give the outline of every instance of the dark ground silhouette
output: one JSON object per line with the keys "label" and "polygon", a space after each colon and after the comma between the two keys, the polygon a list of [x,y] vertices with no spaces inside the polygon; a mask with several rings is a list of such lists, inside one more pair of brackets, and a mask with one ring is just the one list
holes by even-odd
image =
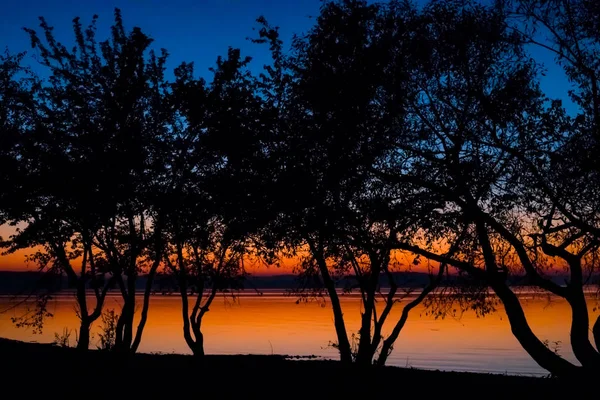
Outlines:
{"label": "dark ground silhouette", "polygon": [[[0,376],[5,390],[15,390],[27,398],[42,394],[66,397],[84,396],[88,398],[126,395],[128,390],[137,396],[196,396],[200,394],[217,394],[221,397],[241,396],[290,398],[330,398],[348,395],[354,398],[362,393],[369,393],[370,397],[394,393],[427,398],[441,394],[464,398],[475,398],[483,395],[487,398],[502,398],[506,396],[534,394],[553,399],[566,389],[573,393],[574,387],[584,391],[585,386],[550,378],[539,378],[470,373],[429,371],[391,367],[362,368],[333,361],[310,360],[306,361],[290,360],[283,356],[241,355],[224,356],[207,355],[202,363],[190,356],[172,355],[138,354],[124,358],[115,353],[96,351],[82,352],[69,348],[62,348],[48,344],[39,344],[0,339],[0,351],[3,368]],[[120,386],[117,378],[114,386],[100,386],[101,382],[119,377],[139,385]],[[316,385],[314,377],[328,377]]]}

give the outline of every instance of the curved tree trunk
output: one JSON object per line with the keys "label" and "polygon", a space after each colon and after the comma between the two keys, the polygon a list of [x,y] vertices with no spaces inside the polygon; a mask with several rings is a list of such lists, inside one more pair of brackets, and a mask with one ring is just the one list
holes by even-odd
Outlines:
{"label": "curved tree trunk", "polygon": [[[484,246],[484,256],[486,256],[486,271],[481,270],[466,262],[446,258],[410,245],[403,244],[397,248],[411,251],[439,262],[446,262],[488,283],[503,304],[510,324],[512,333],[524,349],[540,366],[556,376],[565,377],[572,377],[583,370],[558,355],[548,348],[533,332],[530,327],[518,298],[508,286],[499,271],[491,272],[489,266],[496,266],[493,259],[488,260],[491,246]],[[481,235],[485,240],[485,231]],[[482,239],[482,244],[487,243]]]}
{"label": "curved tree trunk", "polygon": [[528,354],[543,368],[549,371],[552,375],[562,377],[569,376],[573,376],[582,369],[574,365],[558,355],[551,350],[534,334],[529,325],[517,296],[512,291],[504,282],[495,279],[489,284],[503,303],[511,328],[513,334]]}
{"label": "curved tree trunk", "polygon": [[90,343],[90,330],[92,323],[96,321],[100,317],[107,292],[110,284],[107,284],[102,291],[96,295],[96,304],[92,313],[88,315],[87,306],[87,302],[85,281],[83,278],[79,278],[77,290],[77,302],[79,309],[81,321],[78,338],[77,349],[82,350],[88,350]]}
{"label": "curved tree trunk", "polygon": [[411,307],[411,303],[403,308],[402,314],[400,319],[394,328],[392,332],[383,342],[382,348],[379,356],[377,360],[377,366],[383,366],[386,364],[387,360],[393,349],[393,346],[405,324],[407,320],[410,310],[416,306],[416,304]]}
{"label": "curved tree trunk", "polygon": [[572,310],[572,316],[570,337],[572,349],[575,356],[583,367],[598,369],[600,368],[600,353],[595,349],[591,343],[589,335],[589,317],[587,305],[583,292],[580,287],[576,287],[571,295],[567,296],[567,300]]}
{"label": "curved tree trunk", "polygon": [[307,239],[307,242],[314,258],[317,262],[318,267],[326,289],[331,302],[332,309],[334,316],[334,325],[338,342],[337,344],[340,355],[340,361],[343,363],[352,363],[353,359],[352,352],[345,325],[340,301],[335,286],[335,284],[330,274],[325,260],[323,256],[322,246],[317,247],[313,241]]}
{"label": "curved tree trunk", "polygon": [[[515,293],[510,289],[506,282],[506,276],[500,272],[496,263],[495,255],[491,245],[485,223],[481,218],[476,220],[477,235],[483,251],[485,262],[485,271],[484,276],[488,283],[502,302],[510,324],[512,333],[522,346],[535,361],[543,368],[549,371],[552,375],[559,376],[571,376],[580,369],[551,350],[534,334],[529,325],[519,300]],[[519,254],[522,263],[526,263],[530,262],[526,254]]]}
{"label": "curved tree trunk", "polygon": [[596,348],[600,353],[600,316],[598,316],[595,323],[594,322],[593,331],[593,335],[596,347]]}
{"label": "curved tree trunk", "polygon": [[205,355],[204,348],[204,344],[203,335],[201,329],[200,321],[195,321],[197,322],[192,321],[192,329],[194,334],[195,340],[195,346],[191,349],[193,353],[196,357],[202,357]]}
{"label": "curved tree trunk", "polygon": [[195,357],[203,358],[205,354],[204,347],[203,335],[200,328],[200,323],[190,320],[189,312],[189,307],[187,304],[188,299],[187,292],[184,296],[182,290],[182,302],[183,332],[186,343]]}
{"label": "curved tree trunk", "polygon": [[338,347],[341,362],[346,363],[352,363],[352,354],[351,347],[349,342],[340,301],[335,286],[334,282],[330,275],[325,262],[322,257],[318,257],[317,261],[319,265],[319,269],[321,274],[330,299],[334,316],[334,324],[338,341]]}
{"label": "curved tree trunk", "polygon": [[[187,289],[186,283],[184,279],[180,279],[180,284],[179,285],[182,302],[183,335],[186,343],[192,352],[194,356],[203,358],[204,354],[203,341],[203,336],[200,332],[200,325],[191,320],[189,312],[189,307]],[[202,297],[202,292],[197,295]]]}

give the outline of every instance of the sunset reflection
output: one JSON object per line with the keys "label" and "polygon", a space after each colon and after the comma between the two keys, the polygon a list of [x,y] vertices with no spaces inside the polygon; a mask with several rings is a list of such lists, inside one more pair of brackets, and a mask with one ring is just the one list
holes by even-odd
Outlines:
{"label": "sunset reflection", "polygon": [[[314,302],[295,304],[295,298],[268,291],[263,296],[253,295],[241,296],[235,302],[230,298],[217,298],[203,323],[206,351],[210,354],[262,354],[313,355],[336,359],[339,353],[329,344],[336,339],[329,303]],[[439,320],[425,315],[423,306],[414,309],[389,360],[390,365],[437,369],[504,372],[523,374],[545,374],[525,352],[511,333],[509,324],[502,310],[483,318],[477,318],[473,312],[467,312],[462,317]],[[139,351],[190,354],[182,336],[182,324],[178,296],[152,296],[149,318]],[[548,340],[549,346],[568,359],[575,362],[568,341],[570,315],[568,305],[557,299],[523,297],[521,299],[533,330],[543,340]],[[60,296],[50,304],[55,317],[49,319],[42,335],[32,335],[30,331],[15,328],[10,321],[10,316],[19,314],[19,308],[0,316],[0,337],[50,342],[65,328],[73,329],[72,340],[79,322],[73,311],[74,299],[68,296]],[[341,297],[349,333],[358,331],[360,314],[360,303],[357,297]],[[107,298],[106,307],[118,310],[121,304],[117,295]],[[400,304],[390,316],[387,334],[392,323],[398,319],[401,311]],[[0,301],[4,308],[9,304],[9,299],[5,297]],[[97,334],[100,325],[96,322],[92,332]]]}

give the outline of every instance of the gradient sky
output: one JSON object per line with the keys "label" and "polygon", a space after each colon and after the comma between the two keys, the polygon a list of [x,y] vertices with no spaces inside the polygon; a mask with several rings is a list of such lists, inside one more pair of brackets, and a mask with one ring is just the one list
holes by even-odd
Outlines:
{"label": "gradient sky", "polygon": [[[54,30],[55,36],[66,45],[73,45],[72,19],[79,15],[85,27],[95,13],[99,15],[97,36],[101,41],[108,35],[115,6],[122,10],[126,30],[138,25],[155,40],[154,49],[165,48],[170,52],[169,71],[183,61],[194,61],[197,74],[209,78],[208,68],[213,66],[218,55],[225,55],[229,46],[242,48],[243,54],[254,57],[253,69],[257,70],[270,60],[266,47],[250,43],[246,38],[256,34],[252,29],[258,16],[264,15],[271,24],[281,27],[282,38],[287,41],[293,33],[300,33],[309,29],[315,20],[308,17],[318,15],[321,0],[123,0],[116,1],[94,0],[77,1],[73,0],[52,1],[45,0],[30,0],[25,3],[18,1],[10,1],[3,5],[0,17],[0,52],[6,47],[12,52],[30,51],[26,61],[36,68],[28,36],[21,28],[26,27],[38,29],[38,17],[43,15]],[[538,48],[532,48],[532,55],[546,64],[548,71],[542,82],[542,87],[550,97],[563,99],[569,108],[574,111],[567,98],[568,84],[561,69],[554,65],[552,57],[549,53]],[[9,257],[0,255],[0,269],[20,269],[23,264],[23,252]],[[0,226],[0,236],[7,236],[10,230]],[[417,0],[420,5],[425,0]]]}

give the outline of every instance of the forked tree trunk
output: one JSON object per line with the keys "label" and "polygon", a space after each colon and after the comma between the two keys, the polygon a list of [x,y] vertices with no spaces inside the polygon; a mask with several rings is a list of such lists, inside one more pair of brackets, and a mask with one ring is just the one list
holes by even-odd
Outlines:
{"label": "forked tree trunk", "polygon": [[201,331],[200,321],[195,322],[193,320],[191,324],[193,332],[194,332],[195,342],[191,349],[195,357],[204,357],[205,354],[204,349],[204,344],[203,335]]}
{"label": "forked tree trunk", "polygon": [[365,366],[371,365],[374,356],[374,352],[371,341],[371,322],[373,311],[373,303],[370,298],[367,298],[363,313],[361,317],[361,326],[359,330],[359,343],[356,358],[356,364]]}
{"label": "forked tree trunk", "polygon": [[543,368],[549,371],[552,375],[561,377],[568,376],[572,376],[580,369],[551,350],[534,334],[529,325],[517,295],[510,289],[506,282],[506,276],[500,273],[496,261],[495,255],[491,245],[484,220],[478,219],[476,223],[478,238],[483,250],[486,268],[483,276],[503,304],[510,324],[512,333],[522,346],[527,353]]}
{"label": "forked tree trunk", "polygon": [[596,348],[600,353],[600,316],[598,316],[595,323],[594,322],[593,331],[593,335],[596,347]]}
{"label": "forked tree trunk", "polygon": [[377,360],[377,366],[383,366],[386,364],[387,360],[393,349],[394,344],[406,323],[411,310],[421,303],[427,296],[430,293],[436,288],[440,281],[443,274],[444,267],[440,267],[440,269],[437,278],[427,285],[419,295],[404,307],[400,318],[394,327],[390,335],[384,340],[380,354]]}
{"label": "forked tree trunk", "polygon": [[571,280],[561,297],[565,298],[571,309],[571,321],[570,340],[572,349],[575,356],[584,368],[597,371],[600,370],[600,353],[594,347],[591,342],[589,333],[590,325],[587,302],[585,298],[583,274],[581,262],[582,255],[575,255],[563,248],[548,244],[544,238],[542,241],[542,248],[545,253],[550,256],[560,257],[569,264]]}
{"label": "forked tree trunk", "polygon": [[87,308],[87,302],[85,286],[85,282],[82,281],[78,287],[77,300],[80,313],[80,325],[77,343],[77,349],[82,350],[88,350],[90,345],[90,332],[91,326],[101,315],[106,294],[110,285],[110,283],[106,285],[104,289],[96,294],[96,304],[92,313],[88,315]]}
{"label": "forked tree trunk", "polygon": [[[204,355],[203,338],[200,328],[200,322],[190,317],[189,308],[186,277],[182,273],[182,277],[179,280],[179,285],[182,304],[183,334],[185,340],[193,355],[198,358],[203,359]],[[197,302],[200,300],[203,293],[199,291]]]}
{"label": "forked tree trunk", "polygon": [[100,298],[97,299],[97,303],[94,310],[92,314],[86,316],[82,315],[79,332],[77,344],[77,349],[82,350],[88,350],[90,345],[90,332],[92,324],[98,319],[102,312],[104,300],[106,293],[102,293]]}
{"label": "forked tree trunk", "polygon": [[371,332],[372,323],[375,305],[375,293],[380,276],[380,265],[371,260],[371,272],[367,279],[364,300],[364,311],[361,317],[361,326],[359,332],[359,345],[356,357],[356,362],[358,365],[367,366],[372,365],[374,356],[377,349],[373,345],[373,340]]}
{"label": "forked tree trunk", "polygon": [[[190,318],[187,290],[186,286],[184,284],[180,286],[181,289],[182,303],[183,332],[186,343],[195,357],[202,359],[205,356],[203,335],[201,331],[201,317],[197,318],[193,312]],[[199,299],[202,295],[202,292],[198,293]]]}
{"label": "forked tree trunk", "polygon": [[115,346],[115,351],[121,353],[127,353],[131,352],[132,339],[133,323],[135,304],[135,292],[132,297],[129,293],[127,296],[117,323],[116,329]]}

